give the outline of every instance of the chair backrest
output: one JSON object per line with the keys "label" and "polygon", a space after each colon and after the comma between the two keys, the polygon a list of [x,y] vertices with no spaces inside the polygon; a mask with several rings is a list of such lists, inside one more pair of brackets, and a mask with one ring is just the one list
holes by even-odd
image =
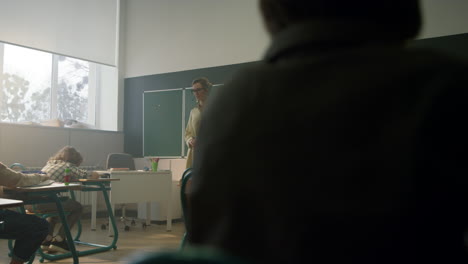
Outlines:
{"label": "chair backrest", "polygon": [[[192,168],[188,168],[183,172],[181,182],[180,195],[182,211],[184,222],[187,231],[187,223],[186,216],[188,204],[187,197],[187,192],[190,188],[191,182],[192,172]],[[187,237],[187,233],[186,231],[183,235],[179,249],[179,250],[183,250],[185,248]]]}
{"label": "chair backrest", "polygon": [[110,153],[107,158],[106,167],[107,169],[114,168],[127,168],[130,170],[135,170],[135,165],[133,157],[131,155],[124,153]]}
{"label": "chair backrest", "polygon": [[182,210],[184,221],[187,226],[186,216],[187,210],[187,191],[189,190],[192,176],[192,172],[191,168],[189,168],[185,170],[182,176],[182,181],[180,191],[180,195]]}
{"label": "chair backrest", "polygon": [[26,167],[24,166],[20,163],[14,163],[10,165],[10,168],[16,171],[26,170]]}
{"label": "chair backrest", "polygon": [[185,169],[183,173],[181,179],[181,183],[182,181],[186,175],[188,173],[192,171],[192,168],[188,168],[186,169]]}

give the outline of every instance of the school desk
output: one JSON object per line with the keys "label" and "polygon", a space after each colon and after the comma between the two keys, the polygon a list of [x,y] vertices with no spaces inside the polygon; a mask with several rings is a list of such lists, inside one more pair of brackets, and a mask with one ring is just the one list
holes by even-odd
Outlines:
{"label": "school desk", "polygon": [[[62,183],[52,183],[54,184],[43,186],[17,187],[15,188],[4,188],[4,193],[14,197],[22,197],[24,204],[32,204],[54,202],[57,207],[57,211],[64,229],[70,252],[64,254],[54,255],[50,255],[54,257],[50,260],[62,259],[65,258],[72,257],[75,264],[79,263],[78,254],[76,250],[66,217],[64,209],[63,209],[59,194],[64,192],[68,192],[71,190],[78,190],[82,188],[81,184],[72,184],[66,185]],[[24,208],[21,207],[24,213],[25,213]]]}
{"label": "school desk", "polygon": [[[99,171],[100,174],[109,174],[111,179],[115,178],[120,179],[120,181],[111,183],[112,189],[110,193],[110,199],[112,204],[121,204],[145,202],[147,203],[146,217],[146,225],[150,225],[151,221],[150,216],[151,202],[158,202],[167,205],[166,224],[166,230],[170,231],[172,228],[172,172],[169,170],[162,170],[156,172],[134,171]],[[95,202],[92,202],[92,215],[95,215],[96,206]]]}

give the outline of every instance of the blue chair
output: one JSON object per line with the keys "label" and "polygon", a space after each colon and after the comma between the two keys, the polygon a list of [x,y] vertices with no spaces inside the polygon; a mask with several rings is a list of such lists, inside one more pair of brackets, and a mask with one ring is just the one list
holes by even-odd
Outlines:
{"label": "blue chair", "polygon": [[[186,218],[187,210],[187,186],[192,176],[192,168],[187,168],[183,173],[182,175],[182,179],[180,191],[180,195],[182,211],[186,230],[187,230],[187,222]],[[186,243],[187,231],[183,234],[182,241],[181,240],[180,251],[184,248]]]}
{"label": "blue chair", "polygon": [[14,170],[18,167],[19,168],[22,170],[26,170],[26,167],[24,166],[20,163],[14,163],[10,165],[10,168]]}

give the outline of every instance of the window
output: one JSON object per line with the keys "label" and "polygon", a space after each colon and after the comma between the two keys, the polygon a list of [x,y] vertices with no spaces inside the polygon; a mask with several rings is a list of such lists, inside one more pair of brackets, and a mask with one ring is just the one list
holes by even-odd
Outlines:
{"label": "window", "polygon": [[88,120],[88,108],[89,86],[89,62],[76,59],[69,58],[62,56],[58,56],[58,70],[57,101],[57,114],[58,118],[63,120],[72,119],[86,123]]}
{"label": "window", "polygon": [[47,53],[15,46],[5,44],[3,50],[3,70],[1,78],[0,89],[0,121],[16,122],[31,121],[38,122],[41,120],[50,119],[50,97],[51,83],[52,55]]}
{"label": "window", "polygon": [[97,64],[77,59],[12,45],[0,43],[0,121],[7,122],[38,122],[57,118],[63,121],[69,119],[82,122],[92,126],[96,126],[95,110],[97,79]]}

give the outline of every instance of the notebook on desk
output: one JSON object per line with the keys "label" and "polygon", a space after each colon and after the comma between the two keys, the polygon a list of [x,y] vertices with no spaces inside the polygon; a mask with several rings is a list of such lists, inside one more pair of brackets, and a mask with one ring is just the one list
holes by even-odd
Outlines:
{"label": "notebook on desk", "polygon": [[49,179],[47,180],[46,180],[34,185],[24,186],[20,186],[23,187],[29,187],[44,186],[50,185],[54,183],[55,183],[55,181],[50,179]]}
{"label": "notebook on desk", "polygon": [[129,171],[129,168],[111,168],[108,170],[112,172],[113,171]]}
{"label": "notebook on desk", "polygon": [[106,178],[104,179],[110,178],[110,173],[107,171],[95,171],[99,174],[99,178]]}

